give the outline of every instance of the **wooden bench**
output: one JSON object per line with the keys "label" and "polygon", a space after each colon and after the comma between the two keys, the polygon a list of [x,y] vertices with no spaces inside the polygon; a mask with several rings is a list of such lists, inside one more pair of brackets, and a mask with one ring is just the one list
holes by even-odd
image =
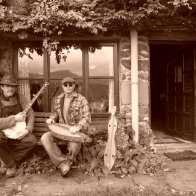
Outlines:
{"label": "wooden bench", "polygon": [[[52,114],[48,112],[35,112],[35,118],[33,134],[36,136],[37,140],[37,145],[42,145],[40,141],[41,136],[45,133],[49,131],[49,130],[46,124],[46,119]],[[89,128],[89,129],[98,128],[102,129],[107,126],[108,121],[102,119],[101,121],[99,117],[99,120],[96,119],[93,121],[92,122]],[[84,143],[82,143],[81,150],[81,160],[83,164],[84,150]],[[62,146],[62,148],[64,144],[65,146],[65,143],[63,142],[58,142],[58,145]]]}
{"label": "wooden bench", "polygon": [[[48,128],[46,124],[46,119],[49,118],[49,117],[51,113],[49,112],[35,112],[35,120],[33,133],[36,137],[38,141],[37,144],[37,145],[41,145],[40,139],[43,134],[48,131]],[[102,119],[103,120],[96,120],[92,121],[91,126],[90,124],[90,129],[97,128],[102,128],[106,126],[107,126],[107,121]],[[0,167],[3,167],[4,164],[3,163],[0,158]],[[64,145],[64,143],[58,143],[58,145]],[[84,153],[83,150],[83,144],[82,147],[82,154]],[[83,158],[83,155],[82,156]]]}
{"label": "wooden bench", "polygon": [[41,136],[48,131],[48,128],[46,124],[46,119],[49,118],[49,117],[51,113],[47,112],[35,112],[35,117],[34,128],[33,133],[36,137],[38,141],[38,144],[41,144],[40,141]]}
{"label": "wooden bench", "polygon": [[[47,126],[46,123],[46,119],[52,114],[49,112],[35,112],[35,120],[33,133],[36,137],[38,141],[37,145],[38,144],[39,145],[41,144],[40,141],[41,136],[46,132],[49,131]],[[101,119],[100,121],[100,117],[99,119],[96,119],[92,120],[92,122],[89,128],[91,131],[93,128],[97,128],[102,129],[107,126],[108,121],[106,120],[108,119]],[[59,144],[61,144],[60,142]]]}

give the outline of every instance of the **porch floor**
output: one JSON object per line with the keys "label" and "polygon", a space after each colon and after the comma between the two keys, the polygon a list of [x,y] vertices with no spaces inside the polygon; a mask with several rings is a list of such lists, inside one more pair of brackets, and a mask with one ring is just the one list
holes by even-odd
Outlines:
{"label": "porch floor", "polygon": [[168,135],[167,134],[160,130],[153,130],[153,132],[155,136],[155,145],[158,153],[173,152],[183,151],[186,150],[191,150],[196,152],[196,143],[191,141],[186,140],[176,137]]}

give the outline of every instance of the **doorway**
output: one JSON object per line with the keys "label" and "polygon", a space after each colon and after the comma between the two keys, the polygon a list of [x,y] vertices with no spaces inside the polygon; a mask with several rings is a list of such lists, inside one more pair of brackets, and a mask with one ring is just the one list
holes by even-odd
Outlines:
{"label": "doorway", "polygon": [[151,127],[153,130],[157,130],[161,131],[170,135],[176,136],[185,139],[194,139],[195,135],[195,68],[195,53],[196,45],[184,43],[177,44],[150,44],[150,76],[151,98]]}

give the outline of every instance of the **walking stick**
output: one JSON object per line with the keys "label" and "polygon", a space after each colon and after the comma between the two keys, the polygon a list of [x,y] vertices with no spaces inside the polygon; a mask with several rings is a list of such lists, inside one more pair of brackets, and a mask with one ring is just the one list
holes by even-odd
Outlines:
{"label": "walking stick", "polygon": [[111,170],[113,166],[115,161],[116,151],[115,139],[115,135],[117,128],[117,120],[115,116],[116,108],[116,106],[113,106],[111,113],[111,117],[108,123],[108,139],[105,150],[104,155],[104,162],[105,166],[107,166],[110,172],[110,170]]}

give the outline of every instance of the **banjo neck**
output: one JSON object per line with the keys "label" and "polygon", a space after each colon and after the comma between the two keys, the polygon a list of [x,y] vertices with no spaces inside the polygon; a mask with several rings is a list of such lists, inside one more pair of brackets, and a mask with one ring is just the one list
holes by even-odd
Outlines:
{"label": "banjo neck", "polygon": [[28,104],[27,104],[25,108],[22,112],[24,114],[26,114],[31,107],[37,99],[39,96],[49,84],[48,82],[45,82],[43,86],[41,88],[37,93],[38,94],[34,95],[33,100],[32,98]]}

